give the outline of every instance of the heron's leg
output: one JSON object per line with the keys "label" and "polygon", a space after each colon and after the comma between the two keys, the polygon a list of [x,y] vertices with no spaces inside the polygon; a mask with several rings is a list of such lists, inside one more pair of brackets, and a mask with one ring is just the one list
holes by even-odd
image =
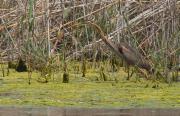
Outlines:
{"label": "heron's leg", "polygon": [[133,76],[134,72],[134,70],[132,70],[130,76],[131,78]]}
{"label": "heron's leg", "polygon": [[130,72],[130,66],[128,70],[129,70],[128,72],[128,76],[127,80],[128,80],[133,76],[134,72],[134,70],[133,70]]}
{"label": "heron's leg", "polygon": [[130,67],[131,66],[127,65],[128,75],[126,80],[129,80],[131,78],[129,77],[133,77],[131,76],[135,73],[134,72],[133,70],[130,74]]}

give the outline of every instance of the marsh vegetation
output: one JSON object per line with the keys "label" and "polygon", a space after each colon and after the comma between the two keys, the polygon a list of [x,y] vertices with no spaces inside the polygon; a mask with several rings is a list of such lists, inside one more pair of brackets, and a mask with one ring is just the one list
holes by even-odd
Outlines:
{"label": "marsh vegetation", "polygon": [[180,72],[180,2],[176,0],[166,1],[168,0],[140,0],[142,1],[117,0],[111,1],[107,0],[103,1],[99,0],[45,0],[2,0],[0,7],[0,100],[0,104],[5,105],[41,105],[64,106],[93,107],[180,107],[180,92],[179,88]]}

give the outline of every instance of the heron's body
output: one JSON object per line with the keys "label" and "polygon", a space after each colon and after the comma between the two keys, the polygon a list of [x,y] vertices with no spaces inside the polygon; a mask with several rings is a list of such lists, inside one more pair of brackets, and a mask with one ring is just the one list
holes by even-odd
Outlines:
{"label": "heron's body", "polygon": [[145,56],[142,56],[139,52],[139,51],[134,48],[133,48],[129,45],[126,43],[119,43],[118,45],[118,49],[119,51],[122,55],[122,57],[128,65],[131,65],[136,66],[140,68],[145,69],[150,73],[152,73],[153,70],[151,66],[144,57]]}
{"label": "heron's body", "polygon": [[149,63],[145,59],[137,50],[126,43],[124,43],[114,44],[110,39],[109,41],[108,37],[97,24],[91,22],[87,22],[84,24],[88,24],[97,30],[105,44],[109,47],[111,51],[115,53],[115,54],[121,58],[123,58],[128,65],[136,66],[140,68],[146,69],[149,73],[153,73],[154,71]]}

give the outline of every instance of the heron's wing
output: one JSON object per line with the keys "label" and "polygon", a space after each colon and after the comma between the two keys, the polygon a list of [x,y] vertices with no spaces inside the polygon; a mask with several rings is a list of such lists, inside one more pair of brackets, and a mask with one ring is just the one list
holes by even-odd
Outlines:
{"label": "heron's wing", "polygon": [[128,64],[133,65],[137,65],[144,62],[144,58],[143,57],[135,48],[133,48],[126,43],[120,43],[119,46],[119,51],[122,55],[124,59]]}
{"label": "heron's wing", "polygon": [[134,48],[128,44],[126,43],[122,43],[122,47],[123,46],[127,49],[135,56],[138,58],[142,59],[143,57],[139,51],[135,48]]}

